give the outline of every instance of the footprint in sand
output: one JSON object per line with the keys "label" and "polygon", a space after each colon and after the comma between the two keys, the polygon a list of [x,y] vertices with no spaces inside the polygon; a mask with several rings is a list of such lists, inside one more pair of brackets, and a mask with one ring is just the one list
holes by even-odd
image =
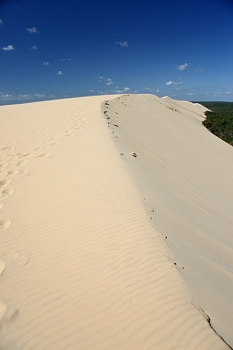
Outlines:
{"label": "footprint in sand", "polygon": [[11,150],[11,152],[14,148],[14,146],[9,146],[7,147],[1,148],[1,150]]}
{"label": "footprint in sand", "polygon": [[15,259],[19,257],[19,253],[15,251],[6,251],[0,254],[0,259],[2,259],[4,261],[11,260]]}
{"label": "footprint in sand", "polygon": [[28,161],[26,160],[24,160],[19,162],[18,161],[17,166],[24,166],[28,164]]}
{"label": "footprint in sand", "polygon": [[8,310],[6,303],[1,300],[0,301],[0,320],[1,324],[5,324],[10,322],[10,321],[13,317],[13,316],[17,314],[18,310],[15,308],[9,308]]}
{"label": "footprint in sand", "polygon": [[3,204],[1,202],[0,205],[0,211],[3,207]]}
{"label": "footprint in sand", "polygon": [[13,194],[14,193],[14,189],[7,189],[2,191],[2,196],[6,198],[7,197]]}
{"label": "footprint in sand", "polygon": [[8,163],[2,163],[4,164],[0,164],[0,171],[7,167],[8,165]]}
{"label": "footprint in sand", "polygon": [[29,175],[29,171],[27,170],[20,170],[19,173],[19,175],[24,176]]}
{"label": "footprint in sand", "polygon": [[7,176],[19,174],[19,171],[17,170],[12,170],[7,172]]}
{"label": "footprint in sand", "polygon": [[57,142],[52,142],[54,143],[50,143],[49,146],[59,145],[59,143]]}
{"label": "footprint in sand", "polygon": [[5,263],[4,262],[0,260],[0,276],[2,274],[5,269]]}
{"label": "footprint in sand", "polygon": [[11,225],[11,221],[9,220],[1,220],[0,223],[0,230],[2,231],[6,229]]}
{"label": "footprint in sand", "polygon": [[6,313],[7,309],[7,305],[1,300],[0,301],[0,322],[2,320]]}
{"label": "footprint in sand", "polygon": [[29,154],[25,152],[21,153],[17,153],[18,157],[21,158],[28,156]]}
{"label": "footprint in sand", "polygon": [[10,156],[10,160],[13,160],[18,159],[18,155],[17,154],[13,154]]}
{"label": "footprint in sand", "polygon": [[1,181],[0,182],[0,187],[5,186],[6,186],[12,181],[9,179],[5,179]]}
{"label": "footprint in sand", "polygon": [[49,157],[52,155],[48,153],[44,153],[44,154],[39,155],[35,158],[42,157],[40,158]]}
{"label": "footprint in sand", "polygon": [[15,308],[10,308],[8,309],[7,309],[3,317],[2,318],[1,323],[4,324],[9,323],[12,319],[14,315],[15,317],[18,313],[18,310]]}

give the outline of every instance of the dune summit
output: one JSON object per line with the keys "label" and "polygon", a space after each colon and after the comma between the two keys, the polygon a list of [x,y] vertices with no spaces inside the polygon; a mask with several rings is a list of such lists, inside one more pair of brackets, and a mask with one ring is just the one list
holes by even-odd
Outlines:
{"label": "dune summit", "polygon": [[[189,103],[172,101],[151,96],[103,96],[71,99],[1,107],[0,172],[0,343],[1,349],[27,350],[57,349],[182,349],[229,349],[227,345],[210,326],[218,326],[217,316],[212,318],[208,309],[193,296],[199,295],[198,282],[203,289],[203,276],[193,272],[192,263],[206,271],[218,273],[230,289],[231,237],[229,232],[230,196],[227,182],[222,183],[221,191],[213,188],[216,183],[214,179],[210,179],[211,186],[206,188],[206,181],[210,175],[204,172],[199,163],[208,161],[207,169],[211,169],[221,176],[225,171],[224,165],[232,153],[225,144],[218,149],[219,142],[201,126],[204,108]],[[217,300],[219,291],[210,275],[206,285],[214,291],[211,300]],[[205,145],[212,149],[220,162],[216,165],[209,156],[212,151],[202,149],[205,137]],[[183,281],[192,279],[192,296]],[[223,299],[229,303],[228,293],[222,285]],[[198,240],[204,238],[208,244],[204,245]],[[222,226],[222,237],[217,233]],[[188,163],[182,163],[186,155]],[[112,136],[117,142],[115,147]],[[214,230],[210,236],[210,228]],[[215,261],[213,255],[216,250]]]}

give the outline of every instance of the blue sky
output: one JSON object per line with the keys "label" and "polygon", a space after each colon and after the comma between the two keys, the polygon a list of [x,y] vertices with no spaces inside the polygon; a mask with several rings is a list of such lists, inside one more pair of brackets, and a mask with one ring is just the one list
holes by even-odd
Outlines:
{"label": "blue sky", "polygon": [[233,101],[233,0],[146,0],[142,1],[124,0],[111,1],[99,0],[84,1],[68,0],[0,0],[0,104],[7,104],[70,97],[118,93],[152,93],[160,97],[167,95],[173,98],[194,101]]}

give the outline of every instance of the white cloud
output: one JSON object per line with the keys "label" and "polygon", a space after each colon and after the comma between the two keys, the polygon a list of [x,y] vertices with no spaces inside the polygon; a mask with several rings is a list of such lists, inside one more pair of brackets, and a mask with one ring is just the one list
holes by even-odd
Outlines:
{"label": "white cloud", "polygon": [[186,69],[189,65],[190,64],[185,63],[181,65],[177,65],[175,66],[179,69],[177,70],[181,70],[181,71]]}
{"label": "white cloud", "polygon": [[20,99],[25,99],[26,97],[26,99],[31,97],[31,95],[27,94],[19,94],[18,97]]}
{"label": "white cloud", "polygon": [[62,75],[63,74],[62,71],[58,71],[57,74],[58,75]]}
{"label": "white cloud", "polygon": [[35,50],[39,49],[35,46],[33,46],[29,49]]}
{"label": "white cloud", "polygon": [[8,45],[7,47],[3,47],[2,50],[7,51],[9,51],[14,50],[14,49],[13,45]]}
{"label": "white cloud", "polygon": [[38,33],[38,31],[36,27],[31,27],[33,28],[26,28],[26,29],[30,34],[34,33]]}
{"label": "white cloud", "polygon": [[179,85],[183,83],[181,82],[176,82],[169,80],[171,81],[166,82],[166,85]]}
{"label": "white cloud", "polygon": [[109,86],[114,85],[114,83],[111,78],[106,78],[102,76],[100,76],[96,78],[98,82],[106,82],[106,86],[107,85]]}
{"label": "white cloud", "polygon": [[3,22],[0,18],[0,27],[4,26],[3,25]]}
{"label": "white cloud", "polygon": [[37,93],[33,95],[37,98],[43,98],[47,95],[43,94]]}
{"label": "white cloud", "polygon": [[66,58],[65,59],[61,59],[59,60],[64,62],[67,61],[72,61],[72,59],[70,58]]}
{"label": "white cloud", "polygon": [[157,89],[155,90],[149,87],[144,87],[144,89],[152,93],[155,92],[157,93],[161,90]]}
{"label": "white cloud", "polygon": [[107,83],[105,83],[109,86],[114,84],[114,83],[111,78],[107,78]]}
{"label": "white cloud", "polygon": [[13,96],[10,94],[2,94],[0,97],[2,100],[7,100]]}
{"label": "white cloud", "polygon": [[228,95],[233,93],[231,92],[226,92],[227,95],[228,93]]}
{"label": "white cloud", "polygon": [[47,65],[45,66],[49,65],[49,62],[44,61],[42,65]]}
{"label": "white cloud", "polygon": [[115,42],[115,44],[119,44],[120,46],[125,47],[129,46],[127,41],[123,41],[125,42]]}
{"label": "white cloud", "polygon": [[126,87],[125,88],[121,90],[119,89],[111,90],[104,92],[107,93],[118,93],[116,94],[126,93],[130,91],[130,88]]}

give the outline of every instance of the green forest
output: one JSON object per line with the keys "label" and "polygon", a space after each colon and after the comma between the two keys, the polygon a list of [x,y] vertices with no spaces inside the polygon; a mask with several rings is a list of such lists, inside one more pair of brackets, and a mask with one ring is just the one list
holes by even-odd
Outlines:
{"label": "green forest", "polygon": [[226,142],[233,146],[233,102],[198,102],[210,110],[205,112],[206,118],[203,122],[203,125],[212,133]]}

